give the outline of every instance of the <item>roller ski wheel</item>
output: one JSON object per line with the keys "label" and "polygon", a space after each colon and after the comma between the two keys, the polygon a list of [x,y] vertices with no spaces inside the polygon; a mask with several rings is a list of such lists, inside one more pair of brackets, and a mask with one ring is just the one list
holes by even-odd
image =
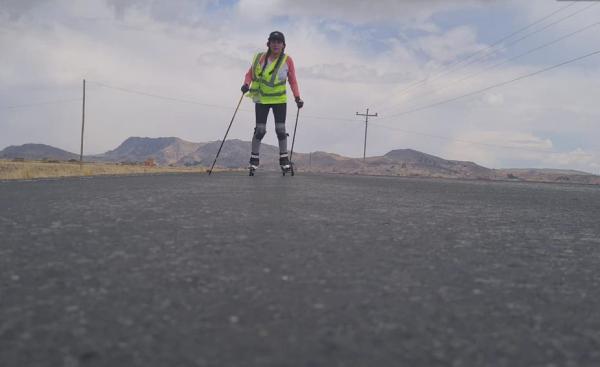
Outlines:
{"label": "roller ski wheel", "polygon": [[254,176],[255,174],[255,170],[256,172],[257,167],[253,166],[251,166],[248,168],[249,172],[249,176]]}
{"label": "roller ski wheel", "polygon": [[291,163],[290,165],[280,166],[282,173],[283,176],[286,176],[287,173],[291,173],[289,174],[293,175],[293,169]]}

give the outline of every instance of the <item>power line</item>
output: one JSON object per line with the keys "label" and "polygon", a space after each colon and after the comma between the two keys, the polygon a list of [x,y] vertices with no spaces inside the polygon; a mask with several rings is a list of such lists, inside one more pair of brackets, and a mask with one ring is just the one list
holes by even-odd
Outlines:
{"label": "power line", "polygon": [[[559,9],[524,27],[505,36],[494,42],[490,45],[471,54],[463,58],[456,60],[446,67],[445,69],[449,68],[464,61],[468,60],[473,57],[492,48],[515,35],[525,30],[526,30],[539,23],[568,8],[576,4],[573,2]],[[417,84],[428,80],[428,78],[422,79],[424,80],[413,82]],[[412,84],[407,87],[411,88]]]}
{"label": "power line", "polygon": [[49,105],[68,103],[74,102],[83,100],[81,98],[77,98],[75,99],[71,99],[59,100],[40,102],[36,103],[26,104],[7,106],[0,107],[0,109],[14,109],[25,108]]}
{"label": "power line", "polygon": [[[214,108],[227,110],[231,110],[231,106],[204,103],[196,100],[186,99],[156,94],[132,89],[119,86],[109,85],[101,82],[93,81],[87,81],[88,83],[92,83],[104,88],[109,89],[120,91],[125,93],[138,95],[174,102],[197,105]],[[248,112],[255,112],[252,110],[240,108],[239,111]]]}
{"label": "power line", "polygon": [[462,78],[454,81],[444,86],[435,89],[434,94],[449,87],[460,84],[463,81],[469,79],[482,73],[489,70],[494,69],[509,62],[516,60],[557,43],[596,26],[600,25],[600,22],[597,22],[586,26],[568,34],[562,36],[554,40],[529,50],[525,52],[510,58],[489,66],[481,70],[474,73],[469,74]]}
{"label": "power line", "polygon": [[440,101],[427,105],[411,109],[387,116],[379,119],[386,119],[404,115],[424,110],[455,101],[467,97],[485,92],[489,90],[503,86],[540,74],[560,67],[586,58],[599,54],[600,50],[598,50],[588,54],[563,62],[537,71],[532,73],[526,74],[505,82],[499,83],[494,85],[452,98]]}
{"label": "power line", "polygon": [[101,82],[93,81],[88,81],[88,83],[92,83],[104,88],[116,90],[127,93],[140,95],[169,101],[190,104],[199,105],[207,107],[217,108],[224,109],[231,109],[231,107],[229,106],[210,104],[188,99],[177,98],[168,96],[155,94],[141,91],[127,88],[109,85]]}
{"label": "power line", "polygon": [[[197,105],[231,110],[231,106],[218,105],[214,104],[210,104],[198,101],[173,97],[146,92],[118,86],[110,85],[100,82],[87,80],[87,83],[92,83],[105,88],[116,90],[126,93],[135,94],[147,97],[155,98],[170,101]],[[310,119],[321,120],[346,121],[355,123],[358,122],[354,119],[336,117],[311,115],[303,114],[302,117]],[[253,112],[253,111],[246,109],[240,109],[240,111]]]}
{"label": "power line", "polygon": [[[504,47],[508,47],[516,44],[525,39],[542,31],[547,29],[552,26],[560,23],[594,6],[598,5],[598,3],[594,3],[569,15],[565,17],[559,19],[543,27],[525,35],[522,37],[509,43]],[[485,57],[490,56],[485,54],[483,58],[473,60],[462,67],[456,70],[461,69],[483,59]],[[442,74],[441,76],[446,74]],[[497,50],[493,51],[496,52]]]}
{"label": "power line", "polygon": [[[490,45],[467,56],[458,60],[456,60],[446,67],[444,69],[449,69],[455,65],[470,59],[475,56],[492,48],[515,35],[521,32],[530,28],[535,25],[572,6],[575,5],[575,1],[571,3],[562,7],[555,11],[520,29],[509,34],[494,42]],[[406,88],[412,88],[412,86],[425,82],[430,78],[428,77],[426,78],[412,83]],[[402,90],[402,92],[406,90]]]}
{"label": "power line", "polygon": [[[203,102],[162,95],[155,94],[123,87],[119,86],[109,85],[102,82],[92,81],[87,80],[87,84],[92,83],[105,88],[109,89],[116,90],[126,93],[139,95],[149,97],[175,102],[205,106],[224,109],[231,110],[231,106],[218,105],[214,104],[208,104]],[[356,120],[352,119],[344,118],[320,116],[303,114],[303,118],[307,118],[321,120],[328,120],[347,121],[356,123]],[[240,107],[240,111],[251,112],[255,112],[248,109],[241,109]]]}
{"label": "power line", "polygon": [[[210,104],[198,101],[162,95],[155,94],[138,90],[136,90],[119,86],[110,85],[100,82],[87,80],[87,84],[92,83],[105,88],[109,89],[116,90],[126,93],[139,95],[154,98],[175,102],[205,106],[224,109],[231,110],[231,106],[218,105],[214,104]],[[322,120],[334,120],[356,122],[354,119],[331,117],[320,116],[303,114],[303,118],[308,118]],[[248,109],[241,109],[240,107],[240,111],[251,112],[255,112]]]}
{"label": "power line", "polygon": [[[515,35],[536,25],[556,14],[567,9],[571,6],[575,5],[575,1],[565,6],[529,25],[520,29],[484,48],[462,59],[453,62],[440,73],[434,76],[429,76],[423,79],[413,83],[398,92],[401,95],[417,86],[423,85],[429,82],[437,80],[441,77],[455,71],[460,70],[467,66],[471,65],[486,58],[498,50],[495,48],[504,41],[511,38]],[[506,47],[511,46],[552,26],[562,22],[598,4],[597,2],[588,6],[578,10],[543,27],[532,32],[526,34],[522,37],[504,46]],[[476,56],[489,50],[493,51],[488,53],[484,54],[477,58],[473,59]]]}

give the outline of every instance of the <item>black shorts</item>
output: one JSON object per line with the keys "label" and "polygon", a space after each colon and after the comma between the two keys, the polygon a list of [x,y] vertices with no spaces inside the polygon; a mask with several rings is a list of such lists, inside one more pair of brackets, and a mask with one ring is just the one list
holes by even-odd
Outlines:
{"label": "black shorts", "polygon": [[286,123],[287,103],[277,104],[262,104],[256,103],[255,106],[256,124],[266,124],[268,116],[269,110],[272,109],[275,121],[275,123]]}

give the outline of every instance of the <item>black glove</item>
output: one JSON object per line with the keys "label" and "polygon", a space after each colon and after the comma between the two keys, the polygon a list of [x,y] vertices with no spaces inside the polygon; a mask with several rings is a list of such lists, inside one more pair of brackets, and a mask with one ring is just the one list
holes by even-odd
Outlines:
{"label": "black glove", "polygon": [[298,109],[302,108],[304,104],[303,100],[298,96],[296,98],[295,96],[295,101],[297,105]]}
{"label": "black glove", "polygon": [[241,88],[241,92],[245,94],[246,93],[248,92],[250,88],[249,88],[248,84],[244,84]]}

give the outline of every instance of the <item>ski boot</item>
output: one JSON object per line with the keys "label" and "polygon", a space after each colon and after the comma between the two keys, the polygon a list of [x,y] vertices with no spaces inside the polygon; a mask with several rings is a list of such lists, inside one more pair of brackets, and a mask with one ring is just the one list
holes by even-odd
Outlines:
{"label": "ski boot", "polygon": [[252,153],[251,156],[248,168],[249,172],[249,176],[254,176],[255,172],[259,165],[259,158],[257,154]]}
{"label": "ski boot", "polygon": [[282,171],[282,175],[284,176],[289,172],[293,174],[293,168],[287,153],[281,153],[280,156],[280,167]]}

